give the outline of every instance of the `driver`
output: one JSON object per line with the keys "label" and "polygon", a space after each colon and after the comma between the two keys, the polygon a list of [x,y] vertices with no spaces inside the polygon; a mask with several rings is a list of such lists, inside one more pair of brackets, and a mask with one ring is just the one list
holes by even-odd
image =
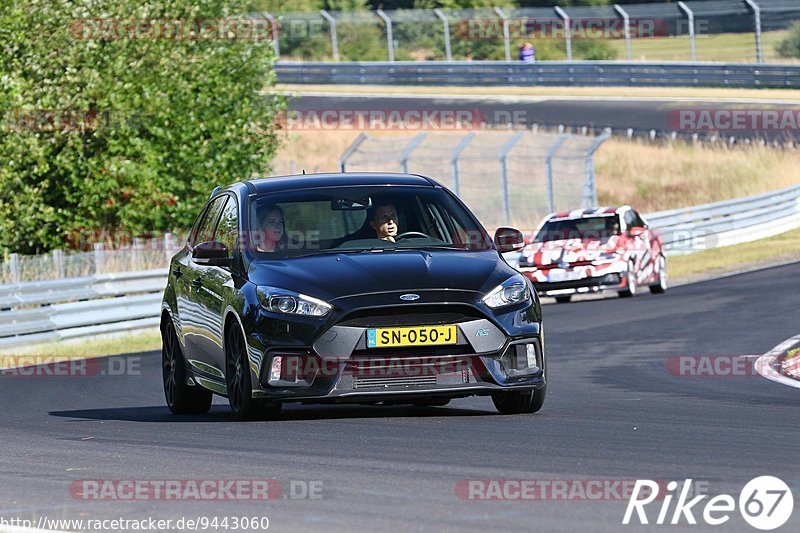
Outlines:
{"label": "driver", "polygon": [[398,215],[396,207],[390,202],[373,205],[371,209],[369,219],[369,225],[376,233],[377,238],[395,243],[395,238],[398,233]]}

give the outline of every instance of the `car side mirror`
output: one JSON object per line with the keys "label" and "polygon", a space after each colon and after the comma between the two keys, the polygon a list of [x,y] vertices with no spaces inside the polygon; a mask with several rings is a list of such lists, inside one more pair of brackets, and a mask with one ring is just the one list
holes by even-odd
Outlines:
{"label": "car side mirror", "polygon": [[501,253],[511,252],[520,250],[525,246],[523,233],[517,229],[506,227],[501,227],[495,232],[494,241],[497,250]]}
{"label": "car side mirror", "polygon": [[192,260],[199,265],[225,267],[230,267],[231,263],[229,255],[229,251],[225,245],[218,241],[207,241],[197,244],[192,251]]}
{"label": "car side mirror", "polygon": [[629,235],[632,237],[636,237],[640,236],[644,234],[646,230],[644,227],[638,226],[634,226],[629,229]]}

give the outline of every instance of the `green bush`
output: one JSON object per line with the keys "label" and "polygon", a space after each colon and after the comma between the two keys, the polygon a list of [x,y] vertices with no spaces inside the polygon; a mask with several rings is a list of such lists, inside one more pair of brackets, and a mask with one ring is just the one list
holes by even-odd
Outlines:
{"label": "green bush", "polygon": [[266,168],[275,151],[274,116],[286,105],[281,97],[267,97],[258,93],[272,82],[272,50],[269,40],[230,39],[230,33],[213,39],[132,38],[126,33],[101,33],[95,19],[220,19],[245,13],[243,2],[212,0],[5,0],[0,17],[0,107],[4,120],[0,127],[0,249],[28,253],[69,245],[81,235],[118,230],[134,234],[188,227],[213,188],[246,178]]}
{"label": "green bush", "polygon": [[788,35],[778,44],[777,51],[780,56],[784,58],[800,58],[800,22],[796,22],[791,25]]}

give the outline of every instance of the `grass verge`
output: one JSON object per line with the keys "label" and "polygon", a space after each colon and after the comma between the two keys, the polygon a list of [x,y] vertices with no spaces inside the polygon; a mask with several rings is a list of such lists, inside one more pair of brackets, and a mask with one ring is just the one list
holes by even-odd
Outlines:
{"label": "grass verge", "polygon": [[796,229],[769,238],[747,243],[725,247],[717,248],[684,256],[668,257],[668,271],[671,279],[678,282],[684,282],[715,277],[723,274],[800,259],[800,229]]}
{"label": "grass verge", "polygon": [[21,347],[0,349],[0,356],[27,355],[47,357],[47,361],[55,362],[72,358],[88,358],[161,350],[161,340],[158,328],[149,328],[136,331],[117,334],[107,334],[86,338],[44,343]]}
{"label": "grass verge", "polygon": [[279,84],[276,89],[286,92],[301,94],[307,92],[398,95],[430,94],[444,96],[460,95],[480,97],[505,96],[520,96],[550,98],[566,97],[605,98],[677,98],[689,101],[693,99],[725,101],[730,100],[791,100],[800,101],[800,90],[792,89],[752,89],[704,88],[635,87],[465,87],[353,85],[299,85]]}

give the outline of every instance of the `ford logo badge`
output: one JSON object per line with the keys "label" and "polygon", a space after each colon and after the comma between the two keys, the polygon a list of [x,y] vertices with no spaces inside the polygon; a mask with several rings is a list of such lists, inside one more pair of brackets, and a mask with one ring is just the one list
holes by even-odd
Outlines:
{"label": "ford logo badge", "polygon": [[405,294],[401,296],[400,295],[400,299],[404,301],[413,301],[417,300],[421,297],[420,296],[416,294]]}

